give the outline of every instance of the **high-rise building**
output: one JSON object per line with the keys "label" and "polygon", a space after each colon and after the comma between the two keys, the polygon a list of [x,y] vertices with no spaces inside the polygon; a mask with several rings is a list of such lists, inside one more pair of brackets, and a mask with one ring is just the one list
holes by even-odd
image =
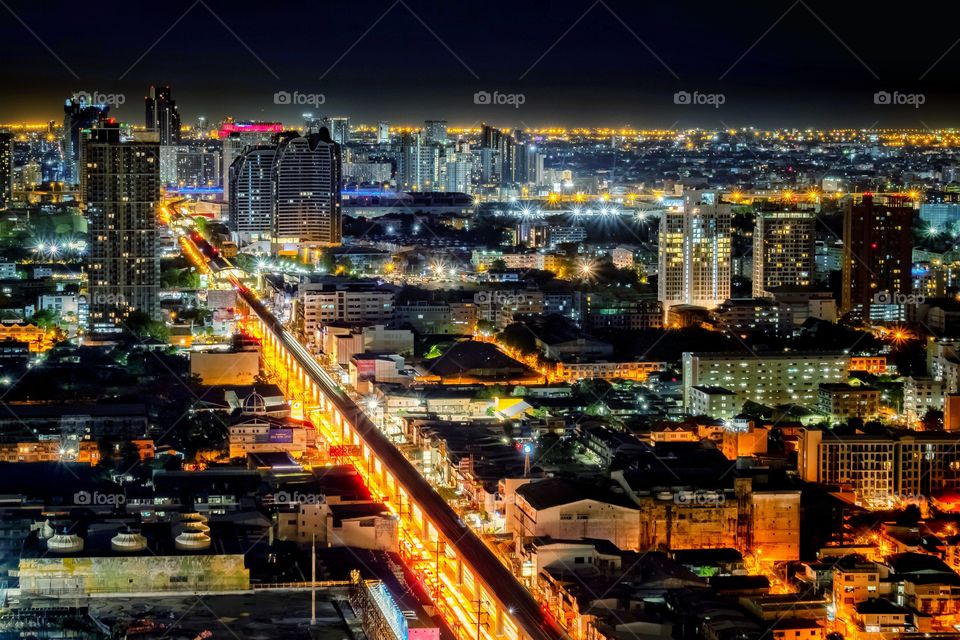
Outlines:
{"label": "high-rise building", "polygon": [[658,299],[662,302],[664,314],[668,314],[670,306],[683,304],[714,308],[730,297],[731,283],[731,206],[721,202],[718,191],[684,191],[680,204],[666,208],[661,215],[659,235]]}
{"label": "high-rise building", "polygon": [[898,300],[911,293],[911,265],[913,245],[912,228],[915,212],[908,199],[890,196],[880,197],[865,194],[859,203],[848,202],[844,214],[844,222],[841,313],[857,313],[867,318],[872,306],[898,304]]}
{"label": "high-rise building", "polygon": [[304,127],[306,133],[316,133],[323,125],[323,118],[316,116],[312,113],[303,113]]}
{"label": "high-rise building", "polygon": [[181,120],[175,101],[171,96],[171,90],[169,86],[154,87],[150,86],[148,94],[145,98],[145,125],[148,130],[156,130],[159,134],[159,141],[161,145],[175,145],[181,143]]}
{"label": "high-rise building", "polygon": [[37,187],[43,180],[42,167],[37,161],[30,161],[23,166],[22,177],[22,183],[24,188],[31,189]]}
{"label": "high-rise building", "polygon": [[190,187],[212,187],[221,184],[220,156],[215,148],[209,144],[199,145],[177,146],[177,181],[179,185]]}
{"label": "high-rise building", "polygon": [[272,213],[273,202],[272,191],[272,169],[276,154],[276,147],[271,145],[259,145],[246,148],[229,168],[228,186],[230,193],[228,210],[230,227],[237,233],[242,244],[267,239],[271,236],[273,224]]}
{"label": "high-rise building", "polygon": [[401,147],[398,159],[398,181],[401,189],[419,191],[436,191],[439,180],[439,150],[437,146],[423,143],[421,132],[403,133],[401,141]]}
{"label": "high-rise building", "polygon": [[350,140],[350,117],[328,117],[323,118],[323,124],[329,131],[330,136],[335,143],[339,145],[346,145]]}
{"label": "high-rise building", "polygon": [[447,192],[472,193],[473,189],[472,185],[473,165],[471,154],[459,154],[454,157],[457,159],[446,162],[445,183],[444,190]]}
{"label": "high-rise building", "polygon": [[499,149],[501,136],[502,134],[500,130],[486,124],[481,123],[480,145],[482,148]]}
{"label": "high-rise building", "polygon": [[0,132],[0,208],[7,207],[12,199],[13,175],[13,136],[8,132]]}
{"label": "high-rise building", "polygon": [[389,123],[382,120],[378,122],[377,129],[377,144],[386,144],[390,142]]}
{"label": "high-rise building", "polygon": [[96,126],[102,119],[106,118],[109,111],[109,105],[103,104],[92,104],[88,102],[86,94],[81,93],[73,96],[65,101],[62,145],[63,151],[63,180],[69,185],[79,184],[81,176],[78,170],[80,162],[80,144],[81,136],[84,131]]}
{"label": "high-rise building", "polygon": [[792,211],[762,211],[757,213],[755,222],[753,254],[753,297],[770,297],[772,289],[783,286],[807,286],[812,283],[815,273],[815,233],[816,219],[813,211],[796,210]]}
{"label": "high-rise building", "polygon": [[517,147],[517,161],[516,182],[523,184],[529,184],[538,185],[543,182],[544,174],[544,154],[538,150],[536,145],[529,143],[523,143]]}
{"label": "high-rise building", "polygon": [[227,183],[229,169],[236,157],[248,146],[268,145],[273,143],[273,139],[283,130],[283,124],[274,122],[236,122],[230,121],[223,124],[218,133],[218,138],[222,141],[221,162],[224,192],[224,199],[229,200],[230,189]]}
{"label": "high-rise building", "polygon": [[426,120],[424,124],[424,129],[425,139],[427,143],[444,144],[447,142],[447,134],[448,124],[446,120]]}
{"label": "high-rise building", "polygon": [[341,242],[342,223],[341,214],[341,147],[331,139],[330,131],[322,127],[320,132],[304,137],[293,133],[283,134],[277,149],[272,171],[273,219],[275,242],[279,245],[335,245]]}
{"label": "high-rise building", "polygon": [[177,183],[177,161],[178,147],[173,145],[160,145],[159,150],[159,160],[161,185],[166,186],[175,186]]}
{"label": "high-rise building", "polygon": [[[515,185],[526,171],[525,161],[520,152],[520,148],[510,134],[482,123],[480,139],[480,152],[483,157],[480,162],[484,182],[498,183],[502,185]],[[485,154],[483,150],[491,150]]]}
{"label": "high-rise building", "polygon": [[159,319],[159,279],[160,269],[156,209],[160,200],[159,155],[158,134],[150,132],[128,140],[121,139],[120,127],[114,122],[106,122],[91,131],[84,141],[82,164],[84,168],[83,193],[89,223],[89,324],[94,332],[119,331],[130,312],[141,312],[154,319]]}

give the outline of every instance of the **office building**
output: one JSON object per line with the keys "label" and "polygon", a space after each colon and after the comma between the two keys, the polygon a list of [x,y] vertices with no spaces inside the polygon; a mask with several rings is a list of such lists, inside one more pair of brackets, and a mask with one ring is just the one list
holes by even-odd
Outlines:
{"label": "office building", "polygon": [[159,319],[159,275],[160,269],[156,210],[160,197],[157,134],[149,132],[131,140],[121,140],[119,124],[110,122],[92,130],[83,144],[84,188],[83,196],[89,222],[89,321],[91,329],[96,332],[119,331],[126,317],[132,312],[140,312],[154,319]]}
{"label": "office building", "polygon": [[350,121],[349,117],[324,117],[323,124],[328,130],[330,136],[334,142],[340,145],[346,145],[350,140]]}
{"label": "office building", "polygon": [[911,266],[913,243],[912,227],[915,211],[905,198],[864,195],[860,203],[848,203],[844,213],[843,276],[841,314],[854,313],[862,317],[870,317],[874,307],[904,306],[902,302],[911,292]]}
{"label": "office building", "polygon": [[[283,125],[275,122],[231,122],[223,123],[218,133],[218,138],[222,141],[221,162],[223,180],[228,180],[229,169],[236,158],[247,146],[268,145],[273,144],[276,136],[283,131]],[[229,185],[224,183],[224,198],[229,199],[230,190]]]}
{"label": "office building", "polygon": [[305,137],[294,134],[285,134],[278,145],[272,171],[272,188],[274,240],[277,245],[336,245],[341,243],[341,149],[325,128],[318,133]]}
{"label": "office building", "polygon": [[109,111],[109,106],[104,104],[92,104],[88,102],[86,94],[81,93],[73,96],[65,101],[63,131],[63,179],[66,184],[71,185],[79,184],[81,177],[78,167],[80,166],[80,148],[81,136],[83,132],[96,126],[102,118],[106,118]]}
{"label": "office building", "polygon": [[731,205],[720,202],[720,194],[714,191],[685,191],[679,204],[665,209],[661,215],[659,235],[659,258],[658,299],[662,302],[665,315],[671,306],[682,304],[714,308],[730,297],[731,277]]}
{"label": "office building", "polygon": [[154,130],[158,132],[160,145],[176,145],[181,143],[181,119],[176,105],[176,101],[172,99],[170,86],[157,87],[151,86],[145,100],[145,126],[147,130]]}
{"label": "office building", "polygon": [[236,232],[241,244],[269,239],[272,233],[273,221],[272,169],[276,154],[276,147],[267,145],[248,146],[244,151],[232,164],[229,168],[228,188],[230,192],[228,203],[228,219],[231,229]]}
{"label": "office building", "polygon": [[815,272],[814,236],[816,221],[813,211],[775,211],[757,213],[753,241],[753,296],[757,298],[770,296],[773,289],[785,286],[795,287],[811,285]]}

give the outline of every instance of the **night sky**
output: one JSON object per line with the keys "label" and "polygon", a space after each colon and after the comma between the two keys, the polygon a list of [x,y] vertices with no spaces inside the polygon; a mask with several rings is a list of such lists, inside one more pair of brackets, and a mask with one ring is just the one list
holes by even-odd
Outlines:
{"label": "night sky", "polygon": [[[502,126],[598,125],[672,128],[697,127],[938,127],[959,125],[960,7],[957,3],[888,3],[832,1],[706,2],[621,0],[468,2],[455,0],[313,1],[181,0],[84,3],[49,0],[0,0],[1,122],[62,118],[62,100],[75,90],[124,95],[127,102],[113,112],[123,120],[142,123],[144,93],[150,84],[171,84],[185,124],[202,115],[212,122],[229,115],[241,119],[279,119],[296,124],[302,112],[350,116],[357,122],[415,123],[427,118],[446,118],[453,124],[472,125],[482,120]],[[324,94],[326,103],[318,107],[273,104],[275,91]],[[522,93],[526,101],[519,107],[474,104],[474,92]],[[724,95],[721,108],[673,104],[676,91]],[[924,95],[921,108],[873,104],[876,91]]]}

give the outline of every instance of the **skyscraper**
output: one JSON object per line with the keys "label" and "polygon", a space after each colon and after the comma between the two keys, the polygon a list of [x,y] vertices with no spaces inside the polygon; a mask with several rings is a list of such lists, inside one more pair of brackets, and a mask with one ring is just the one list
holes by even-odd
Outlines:
{"label": "skyscraper", "polygon": [[783,286],[806,286],[812,283],[815,268],[814,237],[816,217],[813,211],[797,210],[789,211],[758,211],[755,222],[753,253],[753,297],[766,297],[771,295],[771,289]]}
{"label": "skyscraper", "polygon": [[272,169],[277,150],[275,145],[258,145],[248,147],[236,159],[229,168],[228,186],[229,192],[229,225],[237,234],[241,244],[270,239],[273,226],[272,211],[273,204],[272,187]]}
{"label": "skyscraper", "polygon": [[501,131],[489,125],[481,123],[480,146],[483,148],[498,149],[500,145]]}
{"label": "skyscraper", "polygon": [[306,133],[316,133],[323,125],[323,118],[316,116],[312,113],[303,113],[304,127]]}
{"label": "skyscraper", "polygon": [[176,103],[171,96],[171,90],[169,86],[156,87],[151,85],[148,94],[145,98],[145,125],[148,130],[156,130],[159,134],[159,141],[161,145],[175,145],[181,143],[181,122]]}
{"label": "skyscraper", "polygon": [[304,137],[292,132],[281,135],[272,170],[272,179],[274,240],[277,245],[335,245],[341,243],[341,148],[331,139],[330,132],[322,127],[320,132]]}
{"label": "skyscraper", "polygon": [[424,124],[424,129],[425,139],[427,143],[445,144],[447,141],[447,134],[448,124],[446,120],[426,120]]}
{"label": "skyscraper", "polygon": [[377,129],[377,144],[386,144],[390,142],[389,123],[382,120],[378,122]]}
{"label": "skyscraper", "polygon": [[13,136],[8,132],[0,132],[0,208],[8,207],[12,198],[13,174]]}
{"label": "skyscraper", "polygon": [[517,182],[523,184],[531,184],[538,185],[542,183],[544,172],[544,154],[538,150],[536,145],[529,142],[520,144],[517,148],[516,156],[517,160],[517,169],[515,173]]}
{"label": "skyscraper", "polygon": [[329,131],[332,141],[340,145],[346,145],[350,140],[350,117],[324,117],[323,124]]}
{"label": "skyscraper", "polygon": [[680,203],[666,209],[661,215],[659,237],[658,297],[666,314],[671,306],[683,304],[714,308],[730,296],[731,284],[731,205],[720,202],[720,193],[713,191],[684,191]]}
{"label": "skyscraper", "polygon": [[124,321],[132,311],[142,312],[154,319],[159,319],[159,275],[160,269],[156,210],[160,197],[158,134],[149,132],[131,140],[122,140],[119,125],[111,120],[90,131],[88,138],[84,140],[82,165],[84,169],[83,194],[89,225],[89,260],[88,264],[89,314],[90,329],[96,332],[111,332],[120,330]]}
{"label": "skyscraper", "polygon": [[419,191],[436,191],[439,180],[439,150],[437,145],[424,144],[421,132],[403,133],[401,140],[401,147],[398,159],[398,181],[401,189]]}
{"label": "skyscraper", "polygon": [[229,169],[236,157],[248,146],[266,145],[272,144],[275,136],[284,130],[282,124],[274,122],[237,122],[230,121],[223,123],[216,136],[222,141],[221,162],[225,201],[230,199],[230,190],[227,182]]}
{"label": "skyscraper", "polygon": [[848,202],[844,214],[843,256],[841,313],[855,313],[867,318],[873,304],[895,304],[897,298],[911,294],[911,266],[913,243],[912,227],[915,211],[907,198],[890,196],[880,197],[865,194],[859,203]]}
{"label": "skyscraper", "polygon": [[80,159],[80,144],[81,134],[86,130],[96,126],[100,120],[106,118],[109,111],[109,106],[105,104],[89,104],[85,94],[81,93],[73,96],[65,101],[64,110],[65,114],[62,134],[63,160],[63,180],[69,185],[79,184],[81,176],[78,170]]}

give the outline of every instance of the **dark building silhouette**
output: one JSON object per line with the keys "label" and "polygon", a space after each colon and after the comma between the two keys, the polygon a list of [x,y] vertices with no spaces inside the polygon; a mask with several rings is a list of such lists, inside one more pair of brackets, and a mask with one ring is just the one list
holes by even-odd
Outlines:
{"label": "dark building silhouette", "polygon": [[844,217],[844,234],[843,279],[841,313],[851,313],[865,317],[869,316],[871,306],[879,304],[895,304],[911,293],[911,270],[913,241],[912,226],[916,212],[906,197],[874,196],[865,194],[859,203],[848,203]]}
{"label": "dark building silhouette", "polygon": [[171,96],[171,90],[169,86],[156,87],[151,86],[148,94],[145,98],[145,125],[148,130],[155,130],[159,132],[159,141],[161,145],[173,145],[181,143],[181,119],[175,101]]}
{"label": "dark building silhouette", "polygon": [[78,170],[80,158],[80,146],[81,136],[83,132],[96,126],[103,119],[107,117],[109,110],[109,106],[105,104],[92,104],[87,101],[87,97],[83,94],[78,94],[66,100],[64,108],[65,114],[63,128],[63,159],[64,169],[63,180],[69,185],[79,184],[81,176]]}

